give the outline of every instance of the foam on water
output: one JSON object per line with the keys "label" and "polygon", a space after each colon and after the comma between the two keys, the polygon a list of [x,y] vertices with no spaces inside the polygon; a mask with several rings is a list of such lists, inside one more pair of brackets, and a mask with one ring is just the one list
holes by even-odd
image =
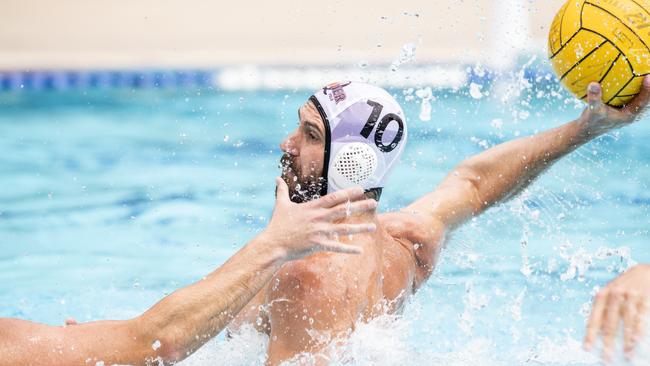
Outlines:
{"label": "foam on water", "polygon": [[[472,342],[465,348],[448,352],[435,352],[417,346],[410,341],[414,326],[408,318],[390,315],[385,315],[377,318],[368,323],[358,323],[355,330],[348,339],[332,340],[331,346],[324,350],[322,355],[301,354],[294,359],[283,363],[284,366],[314,364],[315,359],[325,357],[330,365],[403,365],[407,364],[418,365],[432,364],[463,365],[499,365],[491,355],[490,342],[485,339],[478,339]],[[237,366],[264,365],[268,336],[257,332],[252,326],[245,326],[230,339],[212,341],[180,364],[184,366],[200,366],[216,363]]]}
{"label": "foam on water", "polygon": [[[582,341],[571,336],[558,339],[543,337],[535,344],[512,349],[504,356],[496,340],[481,336],[472,336],[464,343],[451,346],[447,339],[441,338],[425,346],[412,341],[413,334],[422,320],[412,316],[383,315],[367,323],[358,323],[355,330],[349,337],[332,340],[332,345],[323,351],[321,355],[302,354],[291,360],[283,363],[283,366],[304,365],[314,364],[316,359],[328,359],[330,365],[376,365],[381,366],[404,365],[488,366],[511,365],[514,360],[521,364],[560,365],[600,365],[599,347],[591,353],[582,350]],[[251,325],[246,325],[230,338],[212,340],[194,354],[180,364],[184,366],[200,366],[216,364],[225,364],[235,366],[264,365],[269,338],[264,334],[258,333]],[[631,362],[624,359],[619,353],[612,364],[637,366],[646,365],[650,362],[650,338],[645,338],[640,343],[635,356]],[[412,304],[409,312],[418,314],[422,309],[413,309]],[[618,340],[618,349],[620,350],[621,336]]]}
{"label": "foam on water", "polygon": [[257,332],[252,325],[248,324],[242,326],[237,333],[232,334],[232,337],[226,339],[218,337],[208,342],[196,352],[179,364],[183,366],[200,366],[218,364],[237,366],[242,366],[263,365],[266,358],[266,349],[268,345],[268,336],[262,333]]}

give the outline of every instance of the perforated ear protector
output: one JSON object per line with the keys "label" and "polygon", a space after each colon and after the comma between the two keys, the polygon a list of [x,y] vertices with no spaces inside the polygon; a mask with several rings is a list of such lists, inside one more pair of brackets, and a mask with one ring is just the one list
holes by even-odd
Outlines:
{"label": "perforated ear protector", "polygon": [[380,194],[390,172],[403,151],[407,138],[407,128],[403,111],[395,99],[383,89],[369,84],[358,82],[347,82],[345,83],[333,83],[316,92],[310,99],[320,114],[325,126],[325,148],[323,172],[324,184],[320,194],[323,195],[353,186],[361,186],[367,191],[373,190]]}
{"label": "perforated ear protector", "polygon": [[377,169],[377,157],[375,152],[368,145],[358,142],[352,142],[341,148],[333,159],[333,165],[334,169],[330,172],[330,176],[334,184],[339,188],[343,189],[355,186],[362,186],[370,179]]}

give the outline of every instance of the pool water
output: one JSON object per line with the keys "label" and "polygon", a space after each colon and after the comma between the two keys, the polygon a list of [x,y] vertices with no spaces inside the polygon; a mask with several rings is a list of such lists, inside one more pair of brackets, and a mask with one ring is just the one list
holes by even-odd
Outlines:
{"label": "pool water", "polygon": [[[169,90],[94,90],[0,94],[0,291],[0,315],[61,325],[68,316],[83,321],[134,317],[171,292],[214,270],[265,225],[273,205],[274,177],[278,175],[279,143],[297,125],[296,110],[310,96],[310,91],[269,91],[225,92],[204,87]],[[409,303],[402,317],[384,317],[358,328],[335,364],[500,365],[526,364],[597,365],[597,357],[579,349],[593,291],[636,262],[650,262],[650,194],[647,188],[650,176],[650,120],[644,119],[634,125],[596,140],[559,162],[525,192],[468,223],[449,239],[434,275]],[[391,90],[405,108],[410,128],[409,144],[382,197],[381,211],[396,210],[433,189],[455,164],[500,142],[560,125],[577,117],[582,108],[553,81],[521,80],[522,73],[514,72],[458,90],[436,89],[424,103],[422,90]],[[266,338],[249,331],[227,342],[222,335],[185,361],[184,365],[262,364]],[[641,347],[638,365],[650,360],[650,343]]]}

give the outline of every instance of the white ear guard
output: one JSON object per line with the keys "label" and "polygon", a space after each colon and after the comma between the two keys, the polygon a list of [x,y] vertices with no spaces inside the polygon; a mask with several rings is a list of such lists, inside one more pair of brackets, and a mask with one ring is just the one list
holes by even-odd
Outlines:
{"label": "white ear guard", "polygon": [[364,186],[367,181],[373,176],[377,168],[377,156],[373,149],[367,145],[359,142],[354,142],[346,144],[340,148],[334,157],[332,163],[333,169],[328,172],[331,179],[328,183],[332,186],[331,189],[336,190],[343,189],[355,186]]}
{"label": "white ear guard", "polygon": [[320,113],[325,126],[325,154],[323,174],[326,183],[321,191],[322,195],[354,186],[362,186],[366,191],[374,190],[380,193],[394,164],[399,158],[407,140],[407,127],[402,109],[391,95],[379,87],[359,82],[348,82],[331,84],[316,92],[310,99]]}

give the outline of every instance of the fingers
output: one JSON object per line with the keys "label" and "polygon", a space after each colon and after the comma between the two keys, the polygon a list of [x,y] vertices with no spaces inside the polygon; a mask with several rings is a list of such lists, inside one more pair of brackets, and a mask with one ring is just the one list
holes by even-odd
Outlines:
{"label": "fingers", "polygon": [[330,208],[349,201],[356,201],[365,197],[363,189],[359,187],[355,187],[332,193],[318,199],[314,203],[317,207],[321,207]]}
{"label": "fingers", "polygon": [[624,111],[634,116],[638,115],[647,105],[650,101],[650,76],[645,76],[642,85],[642,87],[638,95],[636,96],[625,106]]}
{"label": "fingers", "polygon": [[601,290],[595,298],[592,310],[588,324],[586,335],[584,342],[585,349],[590,350],[592,347],[600,331],[604,314],[607,298],[605,290]]}
{"label": "fingers", "polygon": [[288,187],[284,180],[280,177],[276,177],[276,201],[284,202],[289,201],[289,192]]}
{"label": "fingers", "polygon": [[647,318],[648,308],[647,303],[647,299],[645,296],[641,296],[638,300],[636,306],[637,307],[636,312],[634,335],[633,334],[635,344],[643,337],[646,329],[645,322]]}
{"label": "fingers", "polygon": [[602,89],[599,83],[593,82],[588,85],[587,92],[587,101],[591,110],[597,110],[601,108],[603,104],[602,99]]}
{"label": "fingers", "polygon": [[620,309],[623,299],[621,293],[614,290],[609,294],[607,302],[607,309],[605,312],[604,323],[602,328],[603,340],[603,352],[602,356],[605,361],[609,362],[612,358],[615,345],[615,340],[616,332],[620,319],[621,313]]}
{"label": "fingers", "polygon": [[321,239],[318,244],[319,244],[318,251],[326,251],[339,253],[354,254],[360,254],[363,252],[361,248],[356,246],[342,243],[334,240],[326,239]]}
{"label": "fingers", "polygon": [[636,298],[632,296],[628,296],[622,308],[622,313],[624,325],[624,350],[625,354],[628,359],[631,357],[636,342],[635,335],[637,316],[636,317],[637,309],[637,303]]}
{"label": "fingers", "polygon": [[355,214],[373,212],[377,207],[377,202],[373,199],[366,199],[366,200],[354,202],[351,203],[347,202],[340,204],[333,208],[327,209],[327,214],[323,217],[332,221],[337,220],[348,217]]}
{"label": "fingers", "polygon": [[361,233],[365,233],[372,232],[376,230],[376,224],[334,224],[331,228],[327,230],[326,234],[349,235]]}

